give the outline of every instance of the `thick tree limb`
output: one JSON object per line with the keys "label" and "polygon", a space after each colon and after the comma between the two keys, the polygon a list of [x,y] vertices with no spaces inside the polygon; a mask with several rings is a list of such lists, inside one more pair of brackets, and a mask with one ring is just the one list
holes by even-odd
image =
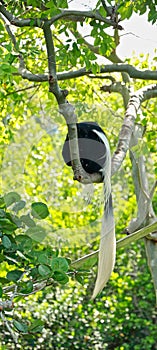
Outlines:
{"label": "thick tree limb", "polygon": [[113,174],[118,170],[122,163],[125,157],[126,153],[129,148],[129,146],[132,134],[133,131],[138,109],[139,109],[141,103],[146,100],[147,96],[149,95],[148,92],[149,91],[153,94],[153,90],[157,90],[157,85],[150,85],[139,90],[131,96],[131,97],[128,104],[124,121],[119,135],[119,139],[117,147],[115,152],[112,158],[112,174]]}
{"label": "thick tree limb", "polygon": [[62,104],[66,103],[66,97],[64,91],[63,91],[59,88],[57,76],[56,71],[56,63],[55,50],[53,41],[52,34],[50,26],[47,20],[47,22],[44,23],[43,29],[45,40],[47,52],[48,61],[49,79],[48,77],[49,85],[49,91],[53,93],[54,94],[59,105]]}
{"label": "thick tree limb", "polygon": [[[78,18],[79,22],[81,17],[83,21],[84,19],[85,18],[89,18],[97,20],[101,22],[117,28],[121,31],[123,29],[121,25],[117,24],[114,20],[108,19],[100,15],[98,11],[84,11],[70,10],[60,9],[60,13],[54,16],[48,21],[48,25],[50,25],[50,26],[55,22],[61,19],[68,18],[71,16],[75,16],[73,17]],[[6,10],[5,6],[1,5],[0,6],[0,12],[7,18],[10,23],[18,27],[24,27],[28,26],[39,27],[43,27],[44,22],[47,22],[47,19],[42,18],[42,19],[37,18],[31,19],[32,18],[24,19],[19,19],[11,14],[10,12]]]}
{"label": "thick tree limb", "polygon": [[[156,221],[156,216],[153,209],[152,202],[152,198],[154,191],[153,192],[154,187],[150,192],[148,182],[148,177],[145,165],[144,156],[137,154],[133,147],[138,145],[138,141],[143,135],[143,127],[137,124],[132,136],[130,145],[131,147],[130,153],[130,157],[132,164],[133,179],[135,188],[135,192],[137,201],[137,217],[131,221],[128,227],[128,232],[133,232],[141,227],[148,225]],[[145,247],[147,255],[147,260],[148,264],[152,277],[154,285],[156,297],[156,304],[157,302],[157,231],[155,232],[151,232],[149,236],[145,237]]]}
{"label": "thick tree limb", "polygon": [[[120,73],[125,72],[132,78],[147,80],[157,80],[157,71],[145,70],[142,71],[137,69],[134,67],[128,64],[118,63],[120,64],[111,64],[100,67],[100,73],[111,73],[118,72]],[[86,75],[88,75],[92,73],[91,71],[86,71],[86,69],[85,67],[75,71],[71,71],[63,73],[58,74],[58,80],[63,80],[80,77]]]}
{"label": "thick tree limb", "polygon": [[85,177],[86,173],[84,172],[80,161],[78,144],[77,135],[77,129],[76,125],[77,119],[74,108],[71,104],[68,103],[66,99],[67,91],[64,91],[59,88],[56,71],[56,64],[55,51],[50,24],[46,21],[43,28],[46,45],[48,61],[49,79],[49,91],[54,94],[58,103],[60,112],[64,117],[66,121],[68,130],[69,138],[70,150],[72,162],[72,166],[74,173],[74,177],[79,181]]}
{"label": "thick tree limb", "polygon": [[[140,79],[145,80],[157,80],[157,71],[143,70],[144,71],[139,70],[128,64],[113,64],[109,65],[105,65],[105,67],[100,67],[100,73],[113,73],[120,72],[118,73],[127,72],[131,79],[132,78]],[[73,79],[78,77],[85,76],[92,74],[92,70],[86,71],[86,68],[81,68],[81,69],[74,71],[70,71],[62,73],[57,73],[57,77],[58,81]],[[46,74],[40,74],[36,75],[31,73],[30,72],[25,70],[22,75],[23,79],[26,79],[30,81],[39,82],[44,82],[48,81],[48,75]],[[155,92],[156,91],[151,91],[153,92],[149,92],[150,96],[149,98],[152,97],[156,97]],[[16,75],[20,75],[17,73],[13,74]]]}

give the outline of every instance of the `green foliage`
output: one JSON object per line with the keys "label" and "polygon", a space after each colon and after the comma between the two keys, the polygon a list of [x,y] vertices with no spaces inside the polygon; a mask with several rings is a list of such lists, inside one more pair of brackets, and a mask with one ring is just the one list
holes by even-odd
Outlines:
{"label": "green foliage", "polygon": [[[50,245],[44,244],[37,244],[36,241],[42,241],[42,227],[39,227],[36,222],[36,216],[40,220],[46,217],[48,213],[47,206],[40,202],[32,203],[30,211],[27,215],[18,216],[14,214],[14,204],[16,201],[16,205],[21,202],[21,198],[16,192],[6,193],[5,197],[1,197],[1,209],[0,213],[1,219],[0,250],[0,260],[1,264],[0,281],[0,295],[1,299],[0,306],[2,310],[7,318],[6,322],[10,324],[11,329],[16,333],[28,335],[31,334],[40,333],[45,322],[44,322],[38,318],[33,320],[32,315],[29,320],[20,321],[20,317],[11,316],[7,317],[7,309],[13,309],[12,301],[9,305],[9,299],[14,300],[15,305],[18,305],[19,300],[23,299],[25,295],[28,295],[36,293],[41,289],[51,285],[51,290],[56,288],[56,284],[63,286],[69,282],[69,274],[74,277],[75,271],[69,269],[70,260],[62,257],[58,255],[58,249],[53,249]],[[29,234],[33,229],[38,238],[34,235]],[[31,226],[28,230],[26,226],[31,224]],[[7,207],[13,206],[9,211]],[[84,274],[80,272],[80,276]]]}
{"label": "green foliage", "polygon": [[[20,213],[14,212],[15,207],[14,205],[16,202],[16,210],[18,203],[21,203],[21,196],[15,192],[11,192],[2,197],[1,196],[0,222],[1,226],[0,241],[0,260],[2,268],[0,274],[0,279],[1,285],[0,294],[2,298],[2,303],[1,310],[5,309],[5,300],[10,298],[8,294],[12,290],[11,299],[18,297],[21,299],[22,295],[25,295],[37,292],[44,281],[44,288],[47,284],[52,285],[57,282],[64,286],[69,280],[69,265],[70,261],[62,257],[58,257],[58,249],[52,249],[51,246],[44,244],[37,244],[36,241],[41,242],[46,231],[37,224],[36,217],[40,220],[46,218],[49,212],[47,206],[41,202],[32,203],[30,211],[27,215],[20,216]],[[16,320],[13,321],[14,326],[19,332],[29,333],[29,327],[22,323]],[[30,327],[37,328],[38,332],[41,324],[37,322],[35,326],[31,325]],[[23,205],[20,209],[18,206],[18,212],[23,210]],[[8,207],[12,207],[9,212]],[[27,228],[30,224],[31,227]]]}
{"label": "green foliage", "polygon": [[[56,111],[56,102],[52,94],[48,93],[48,82],[22,80],[21,73],[31,72],[34,78],[38,74],[47,74],[48,70],[42,27],[44,19],[58,16],[58,20],[53,22],[52,28],[56,54],[56,67],[58,73],[85,67],[95,75],[101,71],[97,59],[99,55],[103,59],[115,53],[118,44],[116,40],[117,28],[106,30],[109,26],[103,19],[110,18],[99,0],[93,13],[101,15],[102,21],[83,17],[78,19],[74,16],[71,22],[68,17],[59,19],[61,8],[68,9],[70,3],[65,0],[37,0],[15,1],[11,0],[6,2],[5,9],[20,21],[30,19],[30,26],[9,28],[0,19],[1,59],[0,76],[1,80],[0,103],[1,114],[0,121],[0,135],[2,180],[1,185],[3,195],[0,198],[0,308],[2,312],[4,329],[1,330],[1,349],[15,349],[9,326],[15,335],[19,335],[18,346],[25,349],[116,349],[154,350],[156,346],[156,314],[154,310],[155,299],[153,288],[147,268],[144,250],[142,244],[133,245],[124,251],[118,252],[115,270],[109,283],[102,293],[94,302],[90,300],[96,271],[90,271],[96,263],[96,258],[86,261],[82,269],[75,270],[71,265],[71,261],[98,249],[102,206],[100,186],[95,186],[94,196],[85,192],[85,188],[72,180],[72,170],[63,165],[61,150],[67,130],[63,125],[63,118]],[[102,95],[102,82],[99,78],[92,80],[88,77],[68,80],[69,99],[75,106],[79,121],[86,120],[96,121],[101,124],[110,139],[111,149],[114,153],[124,111],[121,97],[115,94]],[[127,156],[121,170],[113,179],[113,195],[117,237],[122,237],[121,233],[136,213],[136,201],[131,174],[131,165]],[[137,116],[137,120],[146,130],[144,137],[134,149],[136,156],[144,155],[147,162],[148,179],[151,187],[154,183],[154,175],[157,168],[156,151],[156,105],[151,99],[142,105],[142,115]],[[141,14],[148,13],[148,21],[155,23],[157,16],[155,1],[126,1],[118,1],[118,23],[123,24],[123,20],[130,19],[134,12]],[[133,58],[128,62],[141,69],[156,69],[156,57],[150,64],[149,57]],[[134,85],[135,90],[145,86],[145,82],[133,81],[128,86]],[[60,81],[60,87],[67,90],[67,81]],[[115,80],[122,81],[121,74],[112,74]],[[153,197],[153,207],[156,212],[156,196]],[[108,0],[106,5],[114,6],[114,1]],[[84,34],[80,35],[80,26]],[[11,36],[8,29],[12,30]]]}
{"label": "green foliage", "polygon": [[133,12],[133,3],[130,1],[125,1],[125,5],[124,7],[124,3],[119,6],[118,11],[120,14],[122,20],[127,19],[129,19],[131,16]]}
{"label": "green foliage", "polygon": [[156,1],[144,1],[138,0],[136,1],[126,0],[124,1],[120,1],[119,4],[118,12],[120,13],[121,17],[122,20],[127,19],[129,19],[133,13],[133,10],[141,15],[148,13],[148,21],[155,23],[157,19],[156,10],[157,10],[157,6]]}
{"label": "green foliage", "polygon": [[16,269],[7,273],[6,277],[8,280],[9,281],[17,282],[19,280],[23,273],[22,271]]}
{"label": "green foliage", "polygon": [[[91,292],[93,285],[91,278],[86,276],[84,279],[84,286],[75,285],[72,281],[69,287],[56,288],[52,291],[51,285],[47,291],[38,292],[35,299],[31,296],[17,302],[22,311],[23,321],[19,320],[20,313],[18,309],[14,312],[14,326],[21,335],[19,339],[19,346],[29,349],[32,348],[37,349],[40,345],[40,349],[64,349],[69,348],[76,349],[85,348],[90,350],[99,348],[102,349],[133,349],[150,350],[155,349],[156,339],[156,313],[154,309],[154,294],[148,271],[145,265],[145,254],[143,244],[137,243],[128,249],[127,253],[121,249],[117,254],[117,262],[115,270],[110,281],[107,286],[98,298],[94,302],[90,300]],[[15,348],[12,344],[9,334],[5,330],[5,339],[2,332],[1,342],[7,344],[7,349]],[[78,250],[85,255],[88,251],[87,248],[82,246]],[[74,255],[74,250],[70,250],[70,255]],[[147,288],[147,295],[143,292]],[[67,252],[63,250],[63,255]],[[40,316],[40,320],[36,319]],[[27,336],[31,333],[31,337]]]}

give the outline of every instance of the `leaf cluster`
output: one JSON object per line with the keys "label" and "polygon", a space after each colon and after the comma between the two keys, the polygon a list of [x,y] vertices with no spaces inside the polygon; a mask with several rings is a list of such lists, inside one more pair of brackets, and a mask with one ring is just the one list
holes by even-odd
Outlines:
{"label": "leaf cluster", "polygon": [[[47,291],[38,292],[35,298],[30,297],[23,300],[19,301],[19,306],[22,311],[15,310],[15,319],[18,321],[22,312],[23,321],[15,325],[20,328],[21,336],[19,339],[19,344],[27,349],[31,347],[45,349],[65,349],[68,347],[79,349],[85,347],[90,350],[99,348],[104,349],[125,349],[130,350],[134,348],[138,350],[147,348],[151,350],[155,348],[156,340],[156,313],[154,309],[154,294],[148,271],[145,265],[145,256],[143,244],[139,243],[128,248],[127,253],[122,250],[117,254],[117,263],[115,271],[108,285],[95,302],[90,300],[90,293],[93,286],[90,276],[84,279],[84,286],[78,285],[71,283],[67,289],[54,288],[53,292],[51,287]],[[24,333],[23,324],[35,321],[38,316],[43,324],[43,330],[28,334]],[[2,335],[3,344],[7,344],[9,350],[11,347],[10,340],[7,332],[6,336]],[[83,246],[79,248],[81,253],[85,255],[87,252],[87,248]],[[71,249],[69,255],[75,255],[75,249]],[[147,295],[146,297],[144,291],[147,287]],[[63,249],[63,255],[67,251]]]}

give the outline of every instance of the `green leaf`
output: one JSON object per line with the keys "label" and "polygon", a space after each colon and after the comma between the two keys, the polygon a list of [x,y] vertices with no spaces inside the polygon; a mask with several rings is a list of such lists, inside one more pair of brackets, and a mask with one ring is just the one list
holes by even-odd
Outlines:
{"label": "green leaf", "polygon": [[12,210],[16,212],[18,212],[24,208],[26,204],[27,203],[23,200],[21,200],[15,204]]}
{"label": "green leaf", "polygon": [[4,195],[4,200],[7,207],[8,207],[12,204],[20,201],[21,197],[20,196],[17,192],[10,192]]}
{"label": "green leaf", "polygon": [[45,230],[45,229],[38,225],[37,225],[34,227],[29,228],[26,232],[26,236],[27,235],[33,239],[35,241],[40,242],[46,237],[47,233]]}
{"label": "green leaf", "polygon": [[19,216],[13,215],[9,215],[11,214],[7,213],[7,217],[11,222],[12,223],[15,225],[16,225],[16,229],[21,227],[21,220],[17,217]]}
{"label": "green leaf", "polygon": [[79,258],[76,262],[72,262],[72,267],[76,268],[74,269],[78,269],[85,270],[90,269],[96,264],[97,260],[97,254],[93,255],[95,256],[89,256],[89,257],[85,259],[80,259],[79,261]]}
{"label": "green leaf", "polygon": [[3,232],[10,231],[12,232],[13,231],[17,229],[17,225],[16,225],[8,219],[6,218],[0,218],[0,228]]}
{"label": "green leaf", "polygon": [[6,50],[8,50],[10,53],[12,50],[12,46],[11,41],[9,44],[8,42],[5,46]]}
{"label": "green leaf", "polygon": [[33,267],[30,273],[30,277],[31,275],[33,279],[35,279],[39,276],[38,269],[35,267],[34,269]]}
{"label": "green leaf", "polygon": [[107,13],[106,12],[106,11],[102,5],[99,9],[99,11],[100,15],[106,18]]}
{"label": "green leaf", "polygon": [[25,235],[17,235],[16,239],[18,250],[23,251],[30,251],[32,248],[32,243],[33,243],[31,238],[29,236]]}
{"label": "green leaf", "polygon": [[2,242],[3,246],[7,249],[11,248],[12,243],[11,242],[9,238],[7,237],[9,236],[4,235],[2,238]]}
{"label": "green leaf", "polygon": [[33,322],[32,323],[29,327],[29,332],[34,333],[41,332],[43,328],[44,322],[42,320],[38,319],[39,320],[36,320]]}
{"label": "green leaf", "polygon": [[0,254],[0,263],[4,261],[5,260],[5,256],[2,254]]}
{"label": "green leaf", "polygon": [[103,42],[99,49],[101,55],[105,55],[107,51],[108,48],[106,43],[104,42]]}
{"label": "green leaf", "polygon": [[60,11],[57,7],[57,2],[55,1],[50,1],[46,3],[46,7],[49,8],[49,11],[46,11],[47,16],[49,14],[51,17],[56,15],[56,14],[60,13]]}
{"label": "green leaf", "polygon": [[68,5],[67,0],[57,0],[57,6],[63,8],[68,8]]}
{"label": "green leaf", "polygon": [[32,281],[26,281],[28,282],[23,282],[20,286],[20,293],[27,294],[31,293],[33,290],[33,285]]}
{"label": "green leaf", "polygon": [[81,53],[79,49],[77,44],[74,42],[73,45],[73,53],[75,56],[76,57],[80,57]]}
{"label": "green leaf", "polygon": [[63,285],[67,283],[69,281],[69,277],[63,272],[59,271],[55,271],[53,275],[53,279],[61,284],[63,284]]}
{"label": "green leaf", "polygon": [[34,217],[40,220],[40,219],[44,219],[49,215],[49,211],[47,205],[41,202],[34,202],[36,203],[32,203],[31,207],[32,209],[31,213],[33,217]]}
{"label": "green leaf", "polygon": [[4,232],[8,231],[7,230],[12,232],[13,231],[17,229],[17,225],[9,220],[10,219],[4,218],[0,218],[0,229]]}
{"label": "green leaf", "polygon": [[89,71],[91,67],[91,63],[89,59],[87,58],[89,57],[85,57],[85,62],[87,71],[88,69]]}
{"label": "green leaf", "polygon": [[45,6],[46,6],[46,7],[51,9],[56,8],[56,3],[55,5],[53,1],[48,1]]}
{"label": "green leaf", "polygon": [[48,266],[44,265],[39,265],[38,267],[38,271],[41,276],[44,277],[45,276],[46,277],[51,274],[51,270]]}
{"label": "green leaf", "polygon": [[42,21],[38,18],[37,19],[37,25],[40,27],[42,25]]}
{"label": "green leaf", "polygon": [[101,36],[97,36],[94,41],[94,46],[97,46],[101,44],[102,40],[100,37]]}
{"label": "green leaf", "polygon": [[31,218],[29,214],[25,215],[22,215],[20,218],[20,219],[23,223],[29,227],[35,227],[36,225],[36,224],[32,218]]}
{"label": "green leaf", "polygon": [[2,75],[2,72],[6,73],[10,73],[11,71],[11,67],[9,63],[4,63],[2,64],[1,65],[1,70],[0,75]]}
{"label": "green leaf", "polygon": [[38,262],[41,264],[48,264],[49,258],[48,254],[41,252],[41,253],[38,257]]}
{"label": "green leaf", "polygon": [[119,12],[121,16],[121,20],[128,19],[131,17],[133,11],[133,7],[130,3],[129,1],[128,3],[125,7],[122,3],[120,6],[118,10],[118,12]]}
{"label": "green leaf", "polygon": [[3,291],[2,287],[0,285],[0,297],[2,297]]}
{"label": "green leaf", "polygon": [[92,64],[92,68],[91,66],[92,73],[96,75],[97,74],[97,70],[98,68],[97,64]]}
{"label": "green leaf", "polygon": [[52,271],[56,271],[60,270],[66,272],[68,271],[69,267],[68,263],[66,259],[61,257],[57,257],[57,258],[52,259],[51,264]]}
{"label": "green leaf", "polygon": [[26,324],[19,322],[15,320],[13,320],[14,327],[19,331],[23,333],[27,333],[28,331],[28,326]]}
{"label": "green leaf", "polygon": [[83,277],[78,273],[75,274],[75,279],[82,285],[84,285]]}
{"label": "green leaf", "polygon": [[4,31],[3,32],[5,31],[5,27],[4,29],[3,23],[0,22],[0,32]]}
{"label": "green leaf", "polygon": [[[35,23],[35,19],[31,19],[30,22],[30,27],[34,27]],[[32,1],[31,0],[31,2],[32,2]]]}
{"label": "green leaf", "polygon": [[6,277],[7,277],[8,280],[11,281],[15,282],[19,280],[21,277],[23,273],[23,271],[16,269],[15,270],[8,272]]}
{"label": "green leaf", "polygon": [[155,23],[157,19],[157,14],[154,8],[153,9],[149,11],[148,16],[148,21],[152,21],[152,23]]}
{"label": "green leaf", "polygon": [[8,279],[3,277],[0,277],[0,283],[3,285],[8,284]]}
{"label": "green leaf", "polygon": [[2,209],[6,207],[6,204],[4,198],[0,196],[0,208]]}

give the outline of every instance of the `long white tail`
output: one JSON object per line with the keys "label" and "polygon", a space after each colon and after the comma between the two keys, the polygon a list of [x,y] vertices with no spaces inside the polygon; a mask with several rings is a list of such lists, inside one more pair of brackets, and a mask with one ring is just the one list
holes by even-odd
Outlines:
{"label": "long white tail", "polygon": [[96,297],[99,292],[101,292],[104,287],[108,281],[113,270],[115,262],[116,252],[116,248],[115,229],[113,213],[112,204],[112,198],[110,193],[110,197],[105,205],[104,215],[102,221],[102,226],[100,243],[98,261],[98,272],[96,281],[92,297],[93,300]]}
{"label": "long white tail", "polygon": [[111,185],[111,162],[110,147],[107,139],[105,135],[101,133],[96,130],[93,131],[101,138],[104,143],[106,147],[106,157],[104,165],[102,172],[104,179],[104,214],[102,220],[102,227],[101,232],[99,252],[98,261],[98,270],[97,277],[92,297],[93,300],[99,292],[101,292],[104,287],[108,281],[113,270],[115,264],[116,252],[116,247],[115,228],[113,210],[112,204]]}

